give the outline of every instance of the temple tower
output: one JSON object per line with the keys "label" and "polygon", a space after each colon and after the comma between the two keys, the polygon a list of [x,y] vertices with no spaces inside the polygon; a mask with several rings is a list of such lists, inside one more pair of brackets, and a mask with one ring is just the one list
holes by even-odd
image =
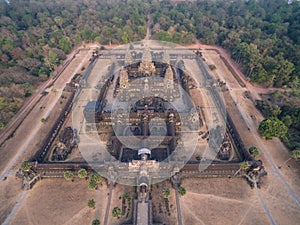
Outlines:
{"label": "temple tower", "polygon": [[174,78],[173,70],[172,69],[170,65],[169,64],[166,70],[165,77],[165,78],[168,83],[173,84]]}
{"label": "temple tower", "polygon": [[153,62],[152,61],[152,55],[151,55],[149,47],[147,46],[143,52],[142,61],[138,69],[138,72],[143,74],[147,76],[149,76],[153,74],[155,74],[156,70]]}
{"label": "temple tower", "polygon": [[163,59],[164,63],[169,64],[170,64],[170,57],[166,50],[164,52],[164,58]]}
{"label": "temple tower", "polygon": [[133,58],[129,49],[126,51],[125,58],[125,65],[129,65],[133,64]]}
{"label": "temple tower", "polygon": [[120,87],[122,88],[126,88],[128,83],[128,73],[126,69],[127,68],[122,67],[120,71]]}

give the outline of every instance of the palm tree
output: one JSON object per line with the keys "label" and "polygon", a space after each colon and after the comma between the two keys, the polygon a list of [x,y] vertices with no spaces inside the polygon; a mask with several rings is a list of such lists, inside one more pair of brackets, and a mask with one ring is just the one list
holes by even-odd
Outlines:
{"label": "palm tree", "polygon": [[81,168],[78,172],[78,177],[83,179],[84,178],[88,177],[87,176],[87,171],[86,170],[82,168],[82,170]]}
{"label": "palm tree", "polygon": [[242,162],[240,164],[240,169],[243,170],[247,170],[249,167],[250,166],[248,162],[246,161]]}
{"label": "palm tree", "polygon": [[180,186],[178,189],[178,193],[182,196],[183,196],[187,193],[186,192],[185,188],[184,188]]}
{"label": "palm tree", "polygon": [[243,170],[244,171],[248,169],[250,165],[249,164],[247,161],[244,161],[240,163],[240,167],[239,170],[237,170],[235,174],[232,176],[234,177],[241,171]]}
{"label": "palm tree", "polygon": [[92,173],[90,176],[90,181],[93,181],[97,184],[101,183],[103,179],[101,175],[97,173]]}
{"label": "palm tree", "polygon": [[96,203],[94,199],[92,199],[88,201],[88,207],[91,208],[95,209],[95,203]]}
{"label": "palm tree", "polygon": [[[282,163],[285,164],[292,159],[299,159],[300,157],[300,150],[293,150],[291,153],[291,157]],[[277,167],[279,168],[279,169],[283,166],[281,165]]]}
{"label": "palm tree", "polygon": [[92,221],[92,225],[100,225],[100,221],[97,219],[96,219]]}
{"label": "palm tree", "polygon": [[119,218],[121,214],[121,209],[118,207],[116,207],[112,210],[112,214],[114,218],[115,217]]}
{"label": "palm tree", "polygon": [[128,201],[132,200],[131,199],[130,195],[128,194],[130,193],[124,193],[123,196],[123,198],[127,200]]}
{"label": "palm tree", "polygon": [[64,178],[67,180],[71,180],[73,177],[73,172],[71,171],[66,171],[64,174]]}
{"label": "palm tree", "polygon": [[88,186],[89,190],[96,190],[97,186],[97,184],[94,180],[90,180]]}
{"label": "palm tree", "polygon": [[249,149],[250,154],[255,158],[255,157],[259,156],[260,153],[259,152],[257,148],[258,147],[253,146],[252,145]]}
{"label": "palm tree", "polygon": [[168,198],[170,195],[170,190],[168,188],[164,188],[162,193],[164,198]]}

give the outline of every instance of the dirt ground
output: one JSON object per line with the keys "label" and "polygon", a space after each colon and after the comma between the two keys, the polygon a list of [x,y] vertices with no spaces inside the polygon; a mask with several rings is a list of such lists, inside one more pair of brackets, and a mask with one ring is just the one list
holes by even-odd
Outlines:
{"label": "dirt ground", "polygon": [[269,224],[268,219],[255,195],[255,193],[245,182],[238,178],[234,179],[225,179],[218,178],[214,179],[203,179],[199,180],[193,179],[184,179],[182,182],[182,186],[186,188],[186,195],[180,197],[180,202],[183,221],[184,225],[205,224],[205,225],[212,224]]}
{"label": "dirt ground", "polygon": [[[182,186],[186,188],[187,194],[180,198],[180,202],[183,220],[184,225],[201,224],[269,224],[270,222],[262,206],[255,190],[249,187],[245,180],[241,180],[240,178],[230,179],[225,179],[218,178],[214,179],[203,179],[199,180],[191,179],[183,179]],[[300,218],[299,211],[296,204],[294,204],[288,193],[284,192],[278,180],[271,175],[264,179],[264,184],[262,189],[258,190],[269,210],[276,224],[297,224]]]}
{"label": "dirt ground", "polygon": [[[167,225],[172,225],[177,224],[177,212],[176,205],[175,192],[171,185],[170,181],[165,181],[160,183],[154,184],[152,186],[151,197],[152,195],[153,213],[153,222],[160,223]],[[168,211],[165,200],[162,195],[162,192],[164,188],[169,188],[170,192],[170,196],[168,199],[169,209],[169,213]]]}
{"label": "dirt ground", "polygon": [[[38,224],[49,225],[57,224],[74,225],[91,224],[92,220],[96,218],[103,222],[102,218],[104,217],[105,209],[107,198],[107,189],[105,185],[98,190],[92,191],[88,189],[88,181],[77,179],[73,182],[62,179],[45,179],[35,185],[33,189],[28,192],[21,205],[9,224]],[[96,206],[95,209],[90,209],[87,205],[87,201],[93,198],[96,202]]]}
{"label": "dirt ground", "polygon": [[[136,195],[135,193],[135,189],[133,186],[129,186],[117,184],[114,188],[113,190],[112,197],[109,214],[108,215],[108,224],[111,225],[119,225],[125,223],[130,223],[132,220],[133,204],[133,200],[134,200]],[[128,193],[131,198],[130,205],[130,210],[128,202],[125,203],[127,207],[124,213],[123,212],[121,216],[119,219],[112,216],[112,211],[114,207],[118,207],[122,210],[122,198],[125,193]]]}
{"label": "dirt ground", "polygon": [[0,198],[0,224],[2,224],[7,216],[13,208],[18,199],[22,193],[21,186],[21,182],[18,178],[17,180],[14,175],[9,175],[5,181],[1,181]]}

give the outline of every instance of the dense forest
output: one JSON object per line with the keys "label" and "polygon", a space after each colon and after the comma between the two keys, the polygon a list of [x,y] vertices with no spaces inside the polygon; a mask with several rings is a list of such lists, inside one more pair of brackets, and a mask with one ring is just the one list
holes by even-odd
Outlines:
{"label": "dense forest", "polygon": [[[183,3],[175,5],[165,1],[158,4],[153,4],[151,9],[154,16],[154,38],[161,39],[185,44],[193,39],[194,36],[203,43],[215,45],[219,45],[230,51],[234,60],[239,63],[247,77],[253,82],[259,83],[268,86],[280,87],[284,86],[299,87],[300,69],[300,2],[296,2],[289,4],[284,0],[275,0],[223,1],[198,1],[198,3]],[[187,38],[182,40],[181,33],[186,34]]]}
{"label": "dense forest", "polygon": [[[0,130],[4,126],[19,108],[26,97],[30,96],[37,84],[47,79],[70,51],[85,42],[97,42],[102,45],[127,43],[143,39],[146,34],[147,15],[151,15],[152,25],[152,39],[156,39],[174,42],[181,44],[191,44],[198,38],[202,43],[221,46],[230,52],[233,58],[238,64],[250,81],[268,87],[275,87],[292,88],[294,95],[300,97],[300,1],[295,1],[288,5],[287,0],[244,0],[205,0],[180,2],[160,1],[125,0],[121,1],[89,0],[76,1],[68,0],[11,0],[9,4],[0,1]],[[290,110],[294,110],[293,106]]]}

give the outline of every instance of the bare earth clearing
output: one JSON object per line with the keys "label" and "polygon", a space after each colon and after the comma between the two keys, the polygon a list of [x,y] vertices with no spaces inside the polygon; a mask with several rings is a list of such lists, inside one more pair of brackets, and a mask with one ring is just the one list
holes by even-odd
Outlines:
{"label": "bare earth clearing", "polygon": [[[108,224],[115,225],[126,223],[130,222],[132,219],[133,205],[133,201],[135,198],[135,188],[131,186],[129,186],[117,184],[113,190],[112,199],[108,216]],[[112,216],[112,211],[114,207],[118,207],[122,210],[122,200],[123,196],[126,192],[131,198],[130,203],[127,202],[125,201],[126,208],[122,213],[121,217],[119,219]],[[129,209],[129,204],[130,204],[130,208]]]}
{"label": "bare earth clearing", "polygon": [[269,222],[258,200],[255,196],[255,192],[249,188],[244,180],[238,179],[221,179],[218,178],[214,179],[203,179],[199,180],[191,179],[187,179],[183,180],[182,185],[187,189],[187,194],[180,198],[183,220],[183,224],[187,225],[198,224],[221,224],[268,224]]}
{"label": "bare earth clearing", "polygon": [[[169,181],[165,181],[160,183],[152,185],[152,191],[151,195],[152,195],[153,218],[154,222],[161,223],[168,225],[176,224],[177,218],[176,202],[175,197],[175,191],[172,187],[170,182]],[[164,188],[168,188],[170,191],[170,195],[168,199],[167,201],[163,198],[162,192]],[[166,201],[169,202],[167,206]]]}
{"label": "bare earth clearing", "polygon": [[[66,181],[63,179],[57,179],[55,180],[47,179],[40,182],[38,182],[31,191],[30,190],[19,209],[17,211],[10,224],[36,224],[51,225],[56,224],[75,225],[90,224],[94,218],[103,218],[104,216],[107,197],[106,186],[95,191],[88,191],[88,181],[76,179],[74,182],[70,181]],[[87,205],[88,199],[94,199],[96,202],[96,209],[90,209]]]}

